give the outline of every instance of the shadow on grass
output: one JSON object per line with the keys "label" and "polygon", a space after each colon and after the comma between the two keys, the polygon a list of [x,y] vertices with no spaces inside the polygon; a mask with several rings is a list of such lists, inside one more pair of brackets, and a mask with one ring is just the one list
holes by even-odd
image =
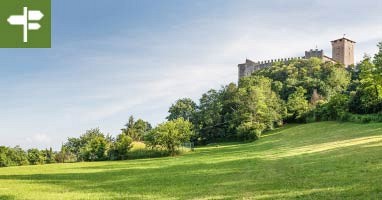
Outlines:
{"label": "shadow on grass", "polygon": [[[26,181],[32,184],[43,184],[56,185],[74,191],[89,193],[95,193],[102,191],[117,195],[122,193],[132,196],[138,196],[142,194],[153,196],[159,196],[166,199],[176,196],[179,198],[186,199],[194,195],[201,196],[201,194],[211,194],[211,188],[202,186],[205,184],[212,185],[217,183],[220,178],[229,176],[234,178],[237,171],[241,169],[231,167],[227,169],[216,166],[218,170],[214,170],[214,167],[208,164],[201,164],[197,165],[163,166],[158,169],[128,169],[108,170],[106,165],[103,172],[84,173],[69,173],[47,174],[19,175],[1,175],[0,180],[11,180]],[[227,189],[232,188],[227,186]],[[59,193],[61,191],[54,191]]]}
{"label": "shadow on grass", "polygon": [[[380,144],[378,133],[369,134],[369,139],[364,141],[365,133],[360,130],[350,136],[344,135],[354,127],[350,126],[344,132],[337,135],[327,134],[323,131],[342,125],[324,123],[329,127],[318,126],[309,137],[301,138],[301,132],[295,129],[286,131],[289,140],[284,140],[285,136],[281,134],[270,136],[268,140],[260,140],[253,143],[243,144],[231,144],[207,148],[196,149],[196,153],[189,154],[178,158],[174,157],[141,160],[137,161],[108,162],[102,163],[98,166],[80,166],[71,168],[67,173],[20,175],[0,175],[0,180],[14,180],[29,184],[47,184],[52,186],[48,192],[55,193],[62,193],[67,190],[82,193],[103,193],[110,198],[132,196],[138,197],[143,194],[156,199],[160,198],[169,199],[174,197],[178,199],[204,198],[209,199],[245,199],[255,197],[261,199],[278,199],[282,198],[291,199],[297,198],[306,199],[340,199],[356,197],[355,199],[372,199],[382,192],[379,187],[382,183],[382,161],[380,157],[380,147],[363,147],[367,144]],[[274,160],[266,159],[266,155],[273,155],[278,158]],[[86,173],[76,173],[76,169],[87,170]],[[379,131],[378,127],[374,128],[370,125],[373,131]],[[308,131],[311,125],[303,125]]]}
{"label": "shadow on grass", "polygon": [[0,195],[0,200],[13,200],[16,198],[14,196],[8,195]]}
{"label": "shadow on grass", "polygon": [[261,138],[270,136],[279,134],[289,130],[290,129],[294,128],[298,126],[303,126],[300,124],[287,124],[281,127],[276,128],[273,130],[268,131],[263,133],[261,136]]}
{"label": "shadow on grass", "polygon": [[[359,173],[357,168],[342,172],[342,174],[354,175],[354,170],[359,175],[351,178],[344,176],[336,176],[336,170],[344,170],[354,164],[348,159],[355,156],[350,152],[343,152],[345,158],[338,157],[338,155],[327,152],[321,152],[304,156],[303,163],[290,157],[276,161],[266,161],[250,158],[224,161],[222,157],[220,162],[210,162],[202,161],[191,164],[184,163],[175,165],[169,164],[164,160],[156,165],[162,164],[158,167],[154,168],[150,165],[139,168],[132,167],[126,162],[126,169],[113,169],[113,163],[95,168],[90,166],[89,169],[97,169],[102,171],[86,173],[67,173],[20,175],[0,175],[0,180],[13,180],[26,181],[32,184],[40,183],[60,186],[74,191],[90,193],[105,192],[109,194],[125,194],[131,196],[148,195],[152,197],[171,198],[189,199],[191,197],[211,197],[211,196],[228,198],[237,197],[250,197],[255,195],[265,199],[270,198],[313,198],[348,197],[359,194],[363,190],[358,190],[355,184],[365,183],[370,180],[360,180],[365,174]],[[376,191],[371,188],[370,195],[377,195]],[[352,188],[351,192],[342,188]]]}

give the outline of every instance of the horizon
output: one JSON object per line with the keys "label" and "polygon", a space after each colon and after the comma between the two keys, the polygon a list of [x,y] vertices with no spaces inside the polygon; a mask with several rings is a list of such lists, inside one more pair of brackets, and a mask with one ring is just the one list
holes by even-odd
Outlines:
{"label": "horizon", "polygon": [[382,41],[382,27],[378,25],[382,19],[380,12],[382,3],[376,0],[356,1],[315,1],[307,2],[299,0],[285,2],[276,0],[266,2],[242,1],[223,1],[213,0],[176,3],[172,1],[157,2],[152,0],[103,2],[69,0],[64,2],[56,1],[52,3],[52,49],[0,49],[0,80],[2,94],[0,100],[0,131],[1,145],[12,146],[20,145],[24,149],[35,147],[42,149],[51,147],[56,151],[68,137],[77,137],[89,129],[99,127],[103,133],[119,134],[130,115],[147,121],[154,125],[164,121],[169,107],[178,99],[188,97],[197,102],[203,93],[237,81],[237,65],[247,58],[254,61],[301,56],[306,50],[318,48],[324,50],[325,55],[331,56],[331,48],[330,41],[343,37],[356,41],[355,52],[356,63],[360,61],[364,54],[373,55],[377,50],[377,43]]}

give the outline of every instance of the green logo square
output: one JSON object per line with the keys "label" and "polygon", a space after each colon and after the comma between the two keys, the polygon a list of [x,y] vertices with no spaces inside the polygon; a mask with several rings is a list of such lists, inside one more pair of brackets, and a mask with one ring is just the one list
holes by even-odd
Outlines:
{"label": "green logo square", "polygon": [[51,48],[51,0],[0,0],[0,48]]}

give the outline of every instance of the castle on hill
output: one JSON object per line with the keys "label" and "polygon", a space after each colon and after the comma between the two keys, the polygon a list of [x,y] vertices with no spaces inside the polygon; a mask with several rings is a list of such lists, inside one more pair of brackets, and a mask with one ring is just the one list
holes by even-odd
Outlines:
{"label": "castle on hill", "polygon": [[354,64],[354,47],[356,42],[353,41],[344,37],[336,40],[331,41],[332,47],[332,58],[325,55],[323,50],[314,49],[308,50],[310,51],[305,51],[305,56],[301,57],[285,58],[254,62],[253,60],[246,59],[245,63],[238,65],[238,75],[239,79],[243,77],[251,75],[252,73],[256,71],[267,67],[271,67],[275,62],[283,62],[285,63],[291,60],[302,59],[307,59],[315,57],[324,60],[324,61],[340,63],[347,67]]}

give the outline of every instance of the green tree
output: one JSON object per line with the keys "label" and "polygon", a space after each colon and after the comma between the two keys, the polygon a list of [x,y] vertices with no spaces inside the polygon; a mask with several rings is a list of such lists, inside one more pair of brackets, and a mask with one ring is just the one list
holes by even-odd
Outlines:
{"label": "green tree", "polygon": [[7,155],[9,150],[9,148],[4,146],[0,146],[0,167],[5,167],[9,166],[9,163]]}
{"label": "green tree", "polygon": [[348,112],[349,112],[349,108],[348,104],[349,100],[349,96],[344,94],[338,94],[334,96],[333,96],[330,101],[326,104],[324,105],[325,111],[326,119],[331,120],[345,120],[345,118]]}
{"label": "green tree", "polygon": [[95,138],[99,138],[100,137],[105,139],[105,135],[101,132],[99,128],[95,128],[86,131],[85,134],[82,135],[78,138],[68,138],[68,141],[63,145],[63,149],[61,149],[66,151],[62,153],[64,154],[59,155],[60,159],[71,158],[73,154],[76,158],[76,161],[81,161],[86,160],[85,156],[82,154],[87,151],[83,150],[85,149],[89,142]]}
{"label": "green tree", "polygon": [[195,102],[188,98],[184,98],[176,101],[177,102],[170,107],[168,112],[170,113],[168,117],[166,118],[169,120],[173,120],[179,118],[184,118],[185,120],[192,121],[192,119],[195,113],[197,106]]}
{"label": "green tree", "polygon": [[81,160],[80,155],[80,151],[84,146],[87,142],[87,140],[86,142],[87,137],[83,137],[82,139],[78,138],[68,138],[66,143],[65,144],[66,150],[70,152],[76,156],[76,160],[79,161]]}
{"label": "green tree", "polygon": [[152,129],[151,124],[141,119],[138,119],[134,124],[133,128],[135,133],[135,138],[131,138],[134,139],[136,141],[140,141],[144,139],[145,134],[150,130]]}
{"label": "green tree", "polygon": [[51,163],[55,163],[55,158],[54,160],[55,155],[52,149],[53,148],[49,148],[49,151],[48,149],[42,150],[41,149],[41,153],[44,159],[44,163],[51,164]]}
{"label": "green tree", "polygon": [[55,162],[60,163],[71,162],[80,161],[77,159],[77,155],[73,154],[69,149],[68,151],[68,147],[64,145],[62,145],[61,148],[61,150],[54,155]]}
{"label": "green tree", "polygon": [[112,154],[111,156],[113,157],[112,160],[123,160],[127,159],[128,153],[129,151],[132,147],[132,142],[133,142],[132,138],[123,133],[118,135],[112,147]]}
{"label": "green tree", "polygon": [[7,166],[16,166],[25,165],[29,164],[29,163],[26,152],[21,148],[19,146],[15,146],[17,147],[11,148],[6,147],[7,151],[6,155],[5,155],[7,162]]}
{"label": "green tree", "polygon": [[129,118],[128,122],[126,124],[126,126],[125,124],[127,131],[129,129],[133,129],[134,127],[135,121],[134,116],[131,115]]}
{"label": "green tree", "polygon": [[156,148],[160,145],[160,146],[168,151],[171,155],[175,155],[179,147],[182,143],[189,142],[192,135],[193,134],[192,129],[192,124],[188,121],[187,121],[182,118],[177,118],[179,119],[172,120],[158,125],[157,127],[150,131],[147,137],[147,141],[149,146]]}
{"label": "green tree", "polygon": [[351,79],[351,74],[347,71],[342,68],[333,68],[326,80],[327,84],[331,87],[333,92],[331,93],[340,93],[346,90],[348,87],[350,83]]}
{"label": "green tree", "polygon": [[220,98],[219,98],[222,104],[221,117],[222,115],[221,124],[221,130],[226,141],[227,140],[236,140],[237,131],[236,127],[240,124],[240,120],[237,119],[237,113],[236,113],[239,108],[240,102],[240,98],[238,94],[238,88],[236,84],[232,83],[230,83],[230,84],[224,87],[220,90]]}
{"label": "green tree", "polygon": [[107,141],[104,137],[98,136],[93,138],[86,144],[86,146],[85,147],[81,149],[81,153],[85,161],[95,161],[106,160],[107,156],[107,152],[109,145]]}
{"label": "green tree", "polygon": [[27,151],[27,155],[29,163],[33,165],[42,164],[44,164],[44,159],[41,153],[38,149],[32,148],[34,149],[30,149]]}
{"label": "green tree", "polygon": [[300,87],[298,87],[294,93],[289,96],[287,104],[288,114],[290,120],[304,120],[304,116],[309,110],[309,104],[305,97],[306,91],[304,88]]}
{"label": "green tree", "polygon": [[126,128],[121,129],[122,133],[123,133],[132,138],[133,140],[138,138],[138,136],[136,132],[136,129],[134,128],[135,120],[133,116],[131,115],[129,118],[128,122],[125,125]]}
{"label": "green tree", "polygon": [[278,96],[272,89],[271,79],[265,77],[259,76],[253,76],[242,79],[240,83],[238,93],[240,101],[239,108],[237,112],[237,119],[240,123],[237,129],[237,133],[239,138],[243,140],[249,140],[258,139],[263,131],[273,129],[275,125],[282,125],[282,118],[285,114],[285,109],[283,109],[283,102]]}
{"label": "green tree", "polygon": [[[351,107],[351,111],[352,110],[360,114],[376,113],[382,110],[382,84],[381,80],[382,74],[379,72],[382,71],[382,66],[377,66],[372,62],[370,57],[365,57],[358,67],[360,71],[359,74],[359,79],[360,81],[356,93],[353,97],[351,105],[355,105],[355,107]],[[353,102],[359,102],[358,106],[357,104]]]}
{"label": "green tree", "polygon": [[200,100],[197,112],[195,115],[194,122],[195,128],[198,134],[198,138],[197,140],[201,143],[207,143],[222,140],[226,138],[226,134],[222,125],[224,124],[222,113],[223,109],[223,104],[222,100],[221,91],[209,90],[207,93],[203,94]]}
{"label": "green tree", "polygon": [[141,141],[144,137],[144,136],[148,131],[152,129],[151,124],[141,119],[139,119],[136,121],[135,121],[133,116],[130,116],[128,122],[125,126],[126,128],[121,129],[123,133],[130,137],[135,141]]}
{"label": "green tree", "polygon": [[378,45],[377,44],[379,50],[378,51],[375,55],[374,58],[373,62],[376,67],[377,67],[378,71],[377,71],[380,76],[382,72],[381,70],[382,68],[382,42],[379,42]]}

